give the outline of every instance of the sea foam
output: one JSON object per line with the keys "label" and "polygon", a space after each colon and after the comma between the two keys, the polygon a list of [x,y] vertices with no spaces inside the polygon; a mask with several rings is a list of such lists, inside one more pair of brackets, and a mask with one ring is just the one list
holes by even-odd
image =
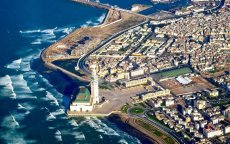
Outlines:
{"label": "sea foam", "polygon": [[7,68],[12,69],[16,69],[16,70],[20,69],[20,65],[22,61],[21,57],[20,59],[15,60],[11,63],[6,66]]}

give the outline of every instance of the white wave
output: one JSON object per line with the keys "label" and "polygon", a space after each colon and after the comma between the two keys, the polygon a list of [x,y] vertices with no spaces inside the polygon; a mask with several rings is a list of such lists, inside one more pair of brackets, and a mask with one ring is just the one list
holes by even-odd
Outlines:
{"label": "white wave", "polygon": [[45,42],[50,43],[54,43],[58,41],[54,40],[48,40]]}
{"label": "white wave", "polygon": [[56,27],[52,29],[46,29],[41,31],[41,32],[46,33],[53,34],[53,32],[58,28]]}
{"label": "white wave", "polygon": [[[35,79],[36,78],[35,74],[31,74],[31,75],[26,76],[31,79]],[[34,82],[37,84],[38,84],[38,82]]]}
{"label": "white wave", "polygon": [[5,86],[9,84],[13,84],[12,83],[11,79],[9,75],[7,75],[5,76],[0,78],[0,86]]}
{"label": "white wave", "polygon": [[61,133],[58,129],[55,133],[55,137],[58,141],[62,141],[62,138]]}
{"label": "white wave", "polygon": [[26,102],[22,103],[19,103],[18,105],[18,109],[24,109],[29,111],[34,109],[35,107],[33,104]]}
{"label": "white wave", "polygon": [[96,130],[103,133],[106,135],[114,135],[119,136],[119,135],[116,131],[109,127],[104,123],[96,117],[92,117],[95,122],[99,127],[100,128]]}
{"label": "white wave", "polygon": [[35,90],[33,91],[45,91],[45,89],[43,88],[39,88]]}
{"label": "white wave", "polygon": [[55,42],[56,37],[55,32],[57,29],[57,27],[56,27],[52,29],[42,29],[42,30],[40,29],[36,30],[20,31],[21,34],[25,37],[34,38],[34,40],[30,43],[33,45],[39,45],[43,43],[48,43]]}
{"label": "white wave", "polygon": [[18,104],[18,109],[27,109],[25,107],[20,104]]}
{"label": "white wave", "polygon": [[74,126],[77,127],[78,125],[76,121],[72,119],[72,121],[71,119],[68,123],[72,125],[70,126]]}
{"label": "white wave", "polygon": [[[18,120],[22,120],[24,118],[23,114],[19,114],[16,113],[9,115],[3,118],[2,122],[1,123],[1,127],[4,128],[8,128],[4,130],[0,130],[0,139],[4,140],[6,142],[4,143],[15,144],[23,144],[36,143],[36,141],[34,140],[26,140],[25,138],[25,134],[18,130],[19,126],[20,128],[23,126],[20,126]],[[24,126],[23,128],[25,128]]]}
{"label": "white wave", "polygon": [[61,115],[66,113],[64,111],[63,109],[59,109],[54,112],[51,113],[55,116]]}
{"label": "white wave", "polygon": [[102,23],[104,20],[106,16],[106,14],[104,12],[97,20],[97,22]]}
{"label": "white wave", "polygon": [[26,72],[23,74],[27,76],[32,75],[36,75],[36,72],[32,71],[28,71],[30,72]]}
{"label": "white wave", "polygon": [[2,121],[1,126],[4,127],[11,129],[14,129],[19,127],[19,124],[16,120],[13,115],[9,115],[9,116],[4,117]]}
{"label": "white wave", "polygon": [[[25,93],[28,91],[16,91],[18,92],[17,97],[17,99],[37,99],[37,96],[35,96],[31,94]],[[23,95],[23,93],[24,93],[24,94]]]}
{"label": "white wave", "polygon": [[32,92],[30,88],[29,86],[28,88],[27,82],[28,81],[24,80],[23,74],[21,74],[17,75],[11,76],[12,83],[15,89],[15,93],[18,94],[31,94]]}
{"label": "white wave", "polygon": [[17,97],[16,93],[14,93],[13,91],[12,95],[13,97],[11,98],[16,99]]}
{"label": "white wave", "polygon": [[71,27],[69,28],[65,28],[63,31],[63,33],[69,34],[71,32],[75,29],[75,27]]}
{"label": "white wave", "polygon": [[58,106],[59,106],[59,104],[57,100],[50,92],[46,91],[46,96],[49,100],[53,101],[51,102],[53,103]]}
{"label": "white wave", "polygon": [[27,72],[27,71],[31,71],[30,63],[22,63],[20,69],[20,71]]}
{"label": "white wave", "polygon": [[[23,121],[25,118],[28,113],[29,115],[29,112],[25,111],[23,112],[13,111],[12,110],[11,115],[13,119],[17,124],[19,127],[19,122]],[[22,127],[21,124],[20,127]]]}
{"label": "white wave", "polygon": [[55,120],[57,118],[51,113],[49,113],[49,114],[46,118],[47,121]]}
{"label": "white wave", "polygon": [[30,111],[26,111],[25,114],[26,115],[30,114]]}
{"label": "white wave", "polygon": [[98,136],[100,137],[98,138],[103,139],[103,136],[101,135]]}
{"label": "white wave", "polygon": [[51,130],[55,129],[55,127],[48,127],[48,129],[52,129]]}
{"label": "white wave", "polygon": [[4,86],[6,89],[13,91],[11,92],[14,92],[14,88],[12,84],[13,83],[10,83]]}
{"label": "white wave", "polygon": [[[1,132],[0,130],[0,138],[1,138],[8,144],[27,144],[33,141],[31,140],[25,140],[25,135],[17,131],[13,130],[6,130],[8,131],[3,131]],[[33,142],[35,142],[34,140]]]}
{"label": "white wave", "polygon": [[88,24],[88,25],[93,23],[93,21],[91,20],[87,21],[86,24]]}
{"label": "white wave", "polygon": [[6,67],[10,69],[14,69],[18,70],[20,67],[20,66],[22,59],[21,58],[16,60],[14,60],[10,65],[9,63]]}
{"label": "white wave", "polygon": [[60,93],[54,88],[53,88],[49,90],[53,95],[55,95],[56,98],[58,98],[62,99],[63,95]]}
{"label": "white wave", "polygon": [[95,26],[101,23],[102,23],[105,18],[106,14],[104,12],[102,15],[95,20],[89,20],[84,24],[80,26],[82,27]]}
{"label": "white wave", "polygon": [[36,40],[30,43],[33,45],[40,45],[41,44],[41,40],[40,39],[36,39]]}
{"label": "white wave", "polygon": [[85,120],[87,121],[82,122],[88,124],[89,126],[93,128],[97,131],[102,133],[106,135],[111,135],[120,136],[116,131],[106,125],[105,123],[101,122],[101,120],[99,120],[99,119],[95,117],[90,117],[92,118]]}
{"label": "white wave", "polygon": [[66,28],[60,28],[54,31],[57,33],[61,33],[60,32],[65,34],[69,34],[71,32],[76,28],[74,27],[70,27]]}
{"label": "white wave", "polygon": [[38,74],[39,75],[35,78],[39,81],[45,83],[46,87],[52,87],[54,86],[50,84],[48,80],[43,77],[42,75]]}
{"label": "white wave", "polygon": [[38,29],[36,30],[28,30],[24,31],[20,30],[19,32],[22,34],[29,34],[34,33],[38,33],[42,30]]}
{"label": "white wave", "polygon": [[12,84],[12,81],[9,75],[7,75],[5,76],[0,78],[0,86],[4,86],[0,89],[1,95],[2,96],[11,96],[11,98],[16,99],[16,95],[14,91],[14,88]]}
{"label": "white wave", "polygon": [[128,144],[128,142],[124,139],[122,139],[117,142],[120,144]]}
{"label": "white wave", "polygon": [[8,97],[14,99],[16,99],[16,95],[13,90],[8,88],[9,87],[4,87],[0,89],[1,96],[0,94],[0,96]]}
{"label": "white wave", "polygon": [[80,140],[85,140],[85,135],[81,132],[73,132],[73,137],[74,135],[75,139]]}

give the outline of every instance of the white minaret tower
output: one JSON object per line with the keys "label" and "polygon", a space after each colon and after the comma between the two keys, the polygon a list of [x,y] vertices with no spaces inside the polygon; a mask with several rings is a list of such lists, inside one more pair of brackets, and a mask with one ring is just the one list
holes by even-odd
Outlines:
{"label": "white minaret tower", "polygon": [[96,71],[97,73],[97,68],[96,64],[92,64],[90,67],[91,71],[91,76],[92,74],[91,79],[91,95],[93,99],[93,104],[95,104],[99,103],[99,90],[98,81],[98,77]]}

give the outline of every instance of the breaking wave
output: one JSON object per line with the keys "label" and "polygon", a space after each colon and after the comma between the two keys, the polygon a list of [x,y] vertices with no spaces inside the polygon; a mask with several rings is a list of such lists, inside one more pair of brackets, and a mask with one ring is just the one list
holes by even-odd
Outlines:
{"label": "breaking wave", "polygon": [[50,103],[56,104],[54,105],[59,106],[58,100],[52,95],[53,94],[47,91],[46,92],[46,96],[48,99],[49,100],[53,101]]}
{"label": "breaking wave", "polygon": [[43,29],[27,30],[24,31],[22,30],[19,31],[22,36],[30,38],[34,38],[33,39],[31,43],[33,45],[40,45],[44,43],[55,43],[57,39],[59,39],[66,35],[67,35],[75,29],[75,27],[69,27],[65,28],[67,27],[59,28],[56,27],[52,29]]}
{"label": "breaking wave", "polygon": [[90,118],[83,122],[85,123],[96,130],[97,131],[102,133],[106,135],[111,135],[120,136],[116,131],[109,127],[104,123],[102,121],[95,117],[91,117],[93,118]]}
{"label": "breaking wave", "polygon": [[80,26],[82,27],[95,26],[101,23],[102,23],[106,16],[106,14],[104,13],[99,17],[95,19],[97,20],[89,20],[84,24]]}
{"label": "breaking wave", "polygon": [[46,118],[47,121],[51,121],[56,119],[56,117],[51,113],[49,113],[49,114]]}
{"label": "breaking wave", "polygon": [[13,84],[12,83],[11,79],[9,75],[7,75],[5,76],[0,78],[0,86],[5,86],[9,84]]}
{"label": "breaking wave", "polygon": [[77,127],[78,125],[76,121],[72,119],[72,120],[69,121],[69,124],[72,126]]}
{"label": "breaking wave", "polygon": [[12,63],[7,65],[6,67],[10,69],[16,69],[16,70],[20,69],[20,65],[22,61],[21,57],[20,59],[16,60],[15,59]]}
{"label": "breaking wave", "polygon": [[58,129],[55,133],[55,137],[58,141],[62,141],[62,138],[61,133]]}
{"label": "breaking wave", "polygon": [[18,122],[12,114],[11,115],[4,117],[3,122],[2,120],[1,126],[4,127],[11,129],[18,128],[20,126]]}

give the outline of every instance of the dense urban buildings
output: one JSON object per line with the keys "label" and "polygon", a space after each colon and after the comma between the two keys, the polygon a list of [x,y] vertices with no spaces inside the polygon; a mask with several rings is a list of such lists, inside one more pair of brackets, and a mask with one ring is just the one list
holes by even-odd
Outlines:
{"label": "dense urban buildings", "polygon": [[[69,59],[77,57],[77,61],[74,65],[73,74],[77,73],[84,80],[90,82],[90,86],[81,87],[79,93],[74,94],[69,114],[71,116],[87,115],[106,116],[114,113],[125,112],[127,117],[136,118],[147,121],[156,128],[171,136],[179,143],[226,143],[230,142],[230,40],[230,8],[229,1],[220,1],[192,0],[192,5],[185,8],[175,10],[173,17],[157,20],[149,16],[145,16],[141,23],[140,22],[112,35],[108,39],[100,41],[98,36],[90,36],[89,32],[80,39],[75,39],[76,44],[71,46],[64,43],[57,43],[53,48],[53,53],[58,49],[61,50],[47,59],[51,61],[65,57]],[[120,11],[115,13],[116,18],[113,22],[100,26],[100,30],[122,21],[122,12],[132,14],[142,17],[132,11],[112,7],[113,11]],[[152,1],[155,2],[169,2],[167,1]],[[92,45],[95,41],[98,45]],[[92,3],[96,5],[101,3]]]}

